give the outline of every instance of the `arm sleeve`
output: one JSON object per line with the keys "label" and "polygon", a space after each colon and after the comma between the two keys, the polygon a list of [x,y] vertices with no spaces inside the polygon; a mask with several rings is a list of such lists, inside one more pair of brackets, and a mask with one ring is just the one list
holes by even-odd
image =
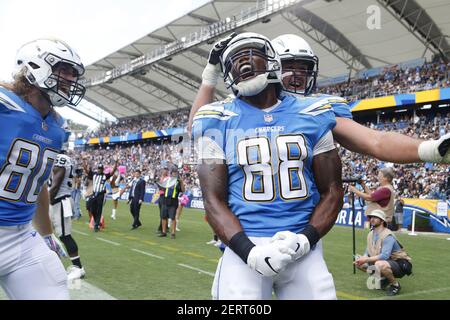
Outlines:
{"label": "arm sleeve", "polygon": [[333,137],[331,131],[328,131],[317,143],[314,147],[313,151],[313,155],[315,156],[322,153],[335,149],[335,147]]}
{"label": "arm sleeve", "polygon": [[388,260],[393,250],[394,242],[395,244],[395,240],[392,236],[388,236],[383,240],[382,249],[382,250],[380,254],[380,260]]}
{"label": "arm sleeve", "polygon": [[334,112],[336,117],[352,119],[352,115],[351,110],[349,105],[345,103],[333,103],[332,106]]}
{"label": "arm sleeve", "polygon": [[383,200],[389,199],[391,195],[391,191],[387,188],[380,188],[370,194],[371,197],[374,202],[379,202]]}

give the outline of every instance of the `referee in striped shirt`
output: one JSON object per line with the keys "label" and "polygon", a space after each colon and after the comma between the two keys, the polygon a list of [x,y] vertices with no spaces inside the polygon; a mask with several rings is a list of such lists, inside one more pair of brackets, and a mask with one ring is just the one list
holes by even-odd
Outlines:
{"label": "referee in striped shirt", "polygon": [[105,175],[103,164],[98,164],[96,172],[93,172],[91,168],[88,168],[86,159],[82,159],[84,160],[83,165],[84,170],[89,179],[92,179],[93,185],[92,205],[92,212],[94,219],[94,232],[98,232],[100,229],[100,224],[106,191],[106,187],[105,185],[117,168],[118,162],[116,159],[113,169]]}

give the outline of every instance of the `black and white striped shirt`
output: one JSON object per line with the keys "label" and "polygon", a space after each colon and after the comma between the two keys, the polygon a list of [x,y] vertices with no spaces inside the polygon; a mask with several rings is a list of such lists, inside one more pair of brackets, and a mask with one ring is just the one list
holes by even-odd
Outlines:
{"label": "black and white striped shirt", "polygon": [[112,175],[108,174],[101,174],[90,171],[88,177],[92,178],[93,184],[93,192],[94,194],[103,193],[106,191],[106,187],[105,185],[107,181],[110,177]]}

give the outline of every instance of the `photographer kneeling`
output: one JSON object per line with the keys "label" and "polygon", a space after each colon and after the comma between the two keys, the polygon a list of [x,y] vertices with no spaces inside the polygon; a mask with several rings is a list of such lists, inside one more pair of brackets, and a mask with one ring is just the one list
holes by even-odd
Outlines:
{"label": "photographer kneeling", "polygon": [[378,270],[380,277],[384,277],[387,281],[389,285],[387,289],[387,295],[392,296],[398,294],[401,288],[397,278],[402,278],[405,274],[409,276],[412,272],[412,268],[411,259],[403,249],[403,247],[396,238],[392,231],[386,228],[386,217],[384,211],[376,209],[372,211],[368,216],[370,223],[374,228],[369,233],[367,239],[367,248],[364,256],[357,258],[354,263],[361,270],[365,272],[373,265],[376,267],[372,270]]}

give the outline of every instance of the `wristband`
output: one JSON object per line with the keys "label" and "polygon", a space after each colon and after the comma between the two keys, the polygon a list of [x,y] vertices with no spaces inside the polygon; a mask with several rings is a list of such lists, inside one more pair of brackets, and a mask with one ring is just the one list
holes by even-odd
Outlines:
{"label": "wristband", "polygon": [[247,262],[248,256],[250,252],[255,245],[246,235],[244,231],[242,231],[237,233],[230,239],[229,244],[229,248],[233,250],[246,264]]}
{"label": "wristband", "polygon": [[309,224],[299,233],[302,234],[308,239],[311,249],[320,239],[320,235],[316,228],[310,224]]}

